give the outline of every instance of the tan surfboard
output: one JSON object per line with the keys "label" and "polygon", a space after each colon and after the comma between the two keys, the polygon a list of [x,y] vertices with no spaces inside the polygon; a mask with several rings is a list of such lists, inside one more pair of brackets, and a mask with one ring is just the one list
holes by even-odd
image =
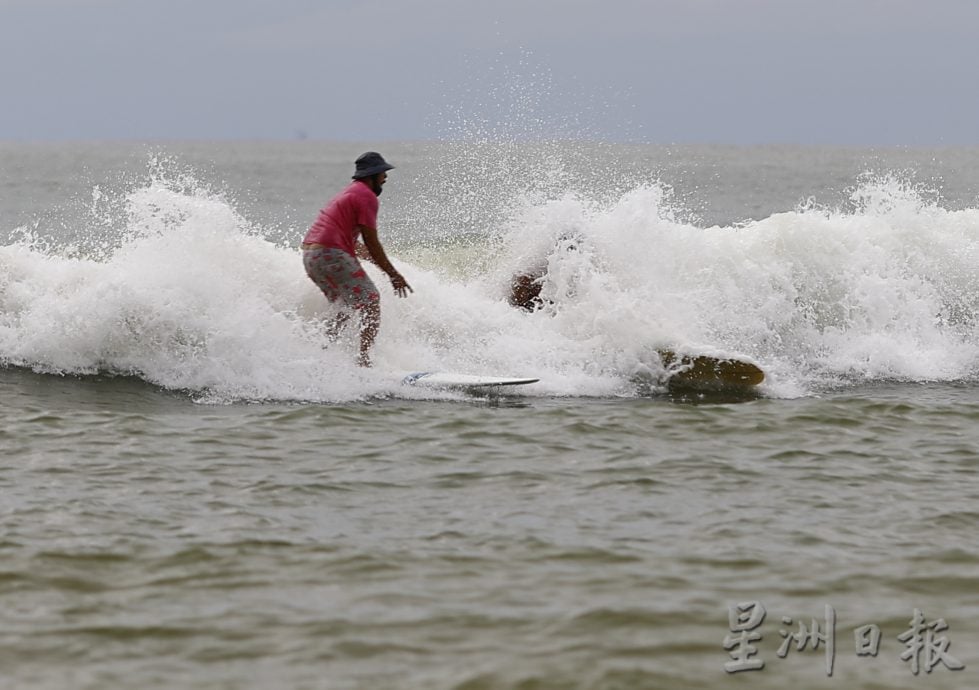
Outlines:
{"label": "tan surfboard", "polygon": [[756,364],[736,356],[717,356],[676,353],[670,350],[658,350],[661,361],[668,373],[667,384],[672,388],[702,389],[707,390],[750,389],[762,383],[765,378],[764,372]]}

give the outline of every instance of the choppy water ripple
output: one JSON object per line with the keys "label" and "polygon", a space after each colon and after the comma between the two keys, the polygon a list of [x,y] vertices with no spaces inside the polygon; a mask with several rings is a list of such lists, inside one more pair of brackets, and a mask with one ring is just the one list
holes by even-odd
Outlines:
{"label": "choppy water ripple", "polygon": [[[9,396],[2,402],[8,441],[0,468],[0,666],[10,687],[601,688],[806,687],[975,687],[978,600],[975,545],[979,398],[969,388],[900,386],[794,401],[761,400],[737,405],[687,405],[657,400],[536,401],[519,408],[436,402],[380,402],[343,406],[249,405],[208,408],[130,381],[40,381],[58,394]],[[909,674],[896,637],[906,629],[914,608],[948,622],[952,648],[968,664],[965,671],[936,670],[926,680]],[[730,604],[758,599],[770,612],[759,645],[765,671],[731,676],[723,671]],[[783,615],[807,622],[828,604],[838,611],[838,671],[827,679],[819,652],[778,658]],[[883,654],[867,663],[853,654],[852,628],[869,621],[884,630]]]}

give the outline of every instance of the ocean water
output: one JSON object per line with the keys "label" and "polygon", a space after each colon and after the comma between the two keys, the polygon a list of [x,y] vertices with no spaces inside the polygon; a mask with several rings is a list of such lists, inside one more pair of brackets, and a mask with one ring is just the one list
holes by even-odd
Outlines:
{"label": "ocean water", "polygon": [[[504,143],[478,140],[452,144],[285,142],[0,144],[0,435],[0,687],[23,688],[832,688],[979,687],[979,150],[615,145],[571,142]],[[415,293],[400,301],[382,279],[382,326],[371,371],[356,368],[350,336],[328,344],[323,327],[333,312],[302,272],[298,243],[318,209],[349,178],[353,157],[375,147],[396,165],[381,199],[381,238]],[[766,382],[751,396],[680,394],[665,389],[656,349],[746,356],[766,370]],[[498,394],[427,391],[401,386],[396,372],[425,369],[540,377],[540,383]],[[507,306],[506,285],[514,271],[545,267],[545,308],[530,315]]]}

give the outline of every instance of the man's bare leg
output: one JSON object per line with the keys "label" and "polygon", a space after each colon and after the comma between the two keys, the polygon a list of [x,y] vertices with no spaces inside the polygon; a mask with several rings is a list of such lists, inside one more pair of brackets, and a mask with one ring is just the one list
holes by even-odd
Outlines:
{"label": "man's bare leg", "polygon": [[371,367],[370,351],[372,347],[379,328],[380,318],[380,305],[378,301],[373,301],[361,309],[360,348],[360,354],[356,363],[363,367]]}

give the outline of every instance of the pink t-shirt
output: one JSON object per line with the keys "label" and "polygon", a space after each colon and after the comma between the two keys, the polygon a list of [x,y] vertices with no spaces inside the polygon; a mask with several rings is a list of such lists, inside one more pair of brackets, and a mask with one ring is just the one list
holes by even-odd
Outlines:
{"label": "pink t-shirt", "polygon": [[358,225],[376,229],[376,220],[379,204],[376,194],[366,183],[355,180],[330,201],[328,205],[321,210],[316,220],[307,233],[303,242],[320,244],[326,247],[341,249],[355,256],[355,244],[359,234]]}

